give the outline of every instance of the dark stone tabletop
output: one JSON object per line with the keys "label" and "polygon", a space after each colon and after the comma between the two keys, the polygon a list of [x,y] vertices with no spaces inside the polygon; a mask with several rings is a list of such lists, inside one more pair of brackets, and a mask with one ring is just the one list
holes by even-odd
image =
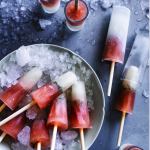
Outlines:
{"label": "dark stone tabletop", "polygon": [[[120,0],[122,5],[130,8],[131,12],[130,22],[127,41],[126,48],[124,64],[122,65],[116,64],[113,81],[112,89],[112,93],[110,97],[107,97],[107,90],[109,78],[110,67],[110,63],[106,63],[101,61],[108,29],[112,8],[104,9],[101,6],[102,1],[98,1],[98,10],[92,9],[90,5],[90,1],[87,1],[90,13],[87,19],[84,27],[81,31],[77,32],[72,32],[66,27],[64,11],[65,2],[63,1],[58,12],[52,15],[45,13],[41,7],[40,3],[36,3],[37,0],[27,0],[21,0],[24,2],[19,4],[19,0],[4,0],[8,5],[4,7],[0,6],[0,60],[6,55],[23,45],[27,45],[39,43],[46,43],[58,45],[67,48],[83,57],[92,67],[98,76],[102,85],[104,91],[105,99],[105,116],[103,124],[99,134],[97,138],[93,144],[90,148],[90,150],[116,150],[119,148],[116,146],[120,123],[121,116],[121,112],[114,110],[114,106],[115,102],[120,90],[122,82],[120,81],[120,77],[122,73],[123,69],[128,57],[134,41],[136,34],[136,29],[143,28],[149,23],[149,20],[145,13],[142,7],[140,0]],[[133,113],[132,115],[128,114],[126,115],[122,138],[121,145],[128,143],[134,144],[141,147],[145,150],[149,150],[149,99],[143,96],[143,90],[149,91],[149,67],[147,67],[144,77],[142,86],[138,87],[136,94]],[[45,30],[42,30],[39,25],[39,19],[46,19],[51,21],[51,25]],[[24,12],[23,9],[23,5],[26,9]],[[144,2],[148,0],[142,0]]]}

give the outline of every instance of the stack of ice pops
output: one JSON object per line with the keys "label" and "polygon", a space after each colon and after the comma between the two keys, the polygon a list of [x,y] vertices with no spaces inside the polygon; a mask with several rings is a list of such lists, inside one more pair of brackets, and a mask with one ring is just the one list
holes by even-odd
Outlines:
{"label": "stack of ice pops", "polygon": [[[44,85],[38,89],[30,93],[31,98],[32,97],[33,101],[19,110],[16,107],[20,102],[31,90],[36,84],[42,76],[42,72],[38,67],[34,67],[22,77],[19,79],[17,84],[12,86],[4,91],[0,96],[0,98],[4,103],[0,108],[0,112],[7,106],[14,112],[8,117],[0,122],[0,128],[3,132],[0,138],[0,143],[7,134],[15,139],[17,138],[17,134],[21,131],[24,126],[26,122],[26,118],[24,112],[32,106],[36,105],[42,110],[46,108],[50,104],[52,104],[51,109],[50,107],[49,115],[46,122],[43,118],[40,120],[35,120],[32,125],[30,140],[30,147],[40,149],[45,149],[51,146],[51,150],[55,150],[55,146],[56,136],[57,132],[65,131],[68,127],[67,100],[65,92],[68,88],[72,86],[71,101],[70,129],[79,129],[81,142],[81,149],[85,150],[83,128],[90,128],[90,121],[87,103],[85,85],[83,81],[77,81],[77,77],[74,73],[70,71],[64,74],[57,78],[52,82]],[[144,29],[139,31],[134,42],[130,55],[124,69],[122,78],[123,82],[119,97],[116,102],[115,107],[116,110],[122,111],[122,116],[119,133],[118,139],[117,146],[120,146],[121,139],[123,128],[125,116],[126,112],[132,114],[135,96],[137,85],[142,84],[142,79],[148,58],[149,48],[148,50],[149,38],[149,34],[148,30]],[[119,6],[115,6],[113,9],[104,51],[102,60],[112,62],[107,96],[110,96],[114,70],[115,62],[123,63],[124,59],[125,49],[130,16],[130,10],[124,7]],[[53,131],[52,140],[52,144],[49,134],[49,129]],[[77,6],[79,1],[75,1]]]}
{"label": "stack of ice pops", "polygon": [[[0,138],[0,143],[7,133],[9,135],[15,139],[17,138],[17,134],[21,131],[24,126],[26,122],[26,118],[24,114],[24,110],[25,111],[36,104],[42,110],[46,108],[51,102],[52,104],[47,121],[43,120],[37,120],[33,122],[31,133],[30,141],[30,145],[32,148],[36,148],[39,150],[48,148],[51,144],[51,150],[54,150],[56,137],[57,132],[64,131],[68,128],[67,102],[65,91],[72,85],[72,102],[71,119],[70,123],[72,128],[76,128],[80,129],[81,139],[81,144],[82,150],[85,150],[84,141],[83,128],[90,128],[90,122],[87,104],[85,86],[83,81],[77,81],[77,77],[74,73],[70,71],[57,78],[52,82],[45,85],[34,91],[30,93],[30,95],[34,101],[19,110],[15,111],[7,118],[0,122],[0,128],[3,132]],[[23,77],[19,79],[17,84],[12,86],[2,93],[0,96],[4,103],[3,105],[8,105],[13,111],[25,95],[29,92],[42,76],[42,71],[36,67],[27,72]],[[53,130],[52,143],[51,143],[48,129]],[[1,107],[1,112],[4,108],[6,107]],[[8,104],[11,103],[11,106]]]}

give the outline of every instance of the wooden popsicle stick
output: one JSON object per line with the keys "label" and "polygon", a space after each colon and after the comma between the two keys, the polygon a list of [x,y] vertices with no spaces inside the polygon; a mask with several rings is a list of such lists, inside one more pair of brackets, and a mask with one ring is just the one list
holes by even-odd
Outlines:
{"label": "wooden popsicle stick", "polygon": [[37,150],[41,150],[41,142],[38,142],[37,145]]}
{"label": "wooden popsicle stick", "polygon": [[6,135],[8,133],[4,132],[3,132],[0,137],[0,142],[2,142],[2,141]]}
{"label": "wooden popsicle stick", "polygon": [[55,149],[55,145],[57,132],[57,126],[54,126],[53,131],[52,139],[51,150],[54,150]]}
{"label": "wooden popsicle stick", "polygon": [[123,128],[124,124],[125,116],[126,112],[122,112],[122,115],[120,125],[119,134],[118,135],[117,146],[120,146],[122,135]]}
{"label": "wooden popsicle stick", "polygon": [[111,94],[112,83],[113,79],[114,69],[115,65],[115,61],[112,61],[111,66],[110,72],[109,81],[108,87],[107,96],[110,96]]}
{"label": "wooden popsicle stick", "polygon": [[75,10],[78,10],[79,2],[79,0],[75,0]]}
{"label": "wooden popsicle stick", "polygon": [[84,135],[83,130],[83,128],[79,129],[80,133],[80,137],[81,145],[81,150],[85,150]]}
{"label": "wooden popsicle stick", "polygon": [[14,118],[23,112],[36,104],[34,101],[30,103],[19,110],[11,115],[0,122],[0,126],[1,126],[7,122]]}
{"label": "wooden popsicle stick", "polygon": [[0,113],[6,106],[5,102],[0,108]]}

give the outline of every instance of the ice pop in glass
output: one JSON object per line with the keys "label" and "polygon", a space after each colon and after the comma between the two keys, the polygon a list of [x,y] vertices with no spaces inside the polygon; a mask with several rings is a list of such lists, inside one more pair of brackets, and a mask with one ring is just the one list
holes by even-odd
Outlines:
{"label": "ice pop in glass", "polygon": [[51,142],[48,128],[46,126],[46,121],[42,119],[41,120],[37,120],[33,122],[31,130],[30,141],[30,146],[35,149],[37,149],[37,146],[40,144],[41,149],[47,149],[49,146],[50,148]]}
{"label": "ice pop in glass", "polygon": [[44,0],[40,0],[42,7],[44,11],[51,14],[57,12],[60,6],[60,0],[46,0],[48,1]]}
{"label": "ice pop in glass", "polygon": [[[122,87],[117,100],[114,108],[117,110],[122,111],[122,116],[120,128],[122,130],[125,116],[126,113],[128,113],[132,114],[133,110],[134,102],[136,91],[137,86],[141,84],[146,67],[148,59],[149,53],[149,34],[148,30],[144,29],[141,29],[137,35],[133,45],[128,59],[124,69],[123,74],[121,78],[123,81]],[[120,131],[119,134],[118,141],[117,145],[120,146],[121,138],[122,131]]]}
{"label": "ice pop in glass", "polygon": [[130,17],[130,11],[128,8],[120,6],[114,6],[113,9],[111,17],[108,31],[107,36],[106,42],[105,44],[105,48],[103,54],[102,61],[110,61],[112,62],[111,67],[111,69],[109,81],[108,91],[107,95],[110,96],[111,92],[112,81],[113,79],[113,75],[115,64],[115,62],[122,63],[123,63],[124,59],[125,50],[127,37],[128,30]]}
{"label": "ice pop in glass", "polygon": [[57,132],[61,132],[66,130],[68,128],[68,124],[67,107],[67,101],[66,94],[64,93],[62,94],[57,98],[56,99],[53,103],[51,107],[47,121],[47,127],[51,130],[53,131],[52,141],[51,150],[54,150],[55,146],[56,136]]}
{"label": "ice pop in glass", "polygon": [[45,108],[52,102],[60,95],[68,89],[77,79],[77,76],[72,72],[70,71],[66,73],[57,78],[52,82],[45,85],[34,91],[30,93],[31,96],[34,101],[25,106],[10,116],[6,118],[0,122],[0,126],[4,124],[21,113],[28,109],[36,104],[38,105],[41,110],[43,110]]}
{"label": "ice pop in glass", "polygon": [[70,1],[66,4],[64,12],[65,12],[66,20],[67,25],[70,30],[73,31],[78,31],[82,29],[84,27],[85,21],[88,15],[88,8],[85,2],[81,0],[79,0],[77,9],[75,6],[75,0],[72,0]]}
{"label": "ice pop in glass", "polygon": [[18,83],[16,85],[12,85],[11,87],[7,89],[1,94],[0,93],[0,98],[4,103],[3,105],[7,106],[12,110],[14,110],[20,102],[26,95],[35,85],[38,82],[42,75],[42,71],[36,67],[34,67],[18,80]]}
{"label": "ice pop in glass", "polygon": [[12,137],[12,138],[16,140],[17,138],[18,133],[22,130],[25,125],[27,119],[25,115],[25,113],[23,113],[19,115],[11,120],[5,124],[1,126],[0,125],[0,130],[4,132],[3,133],[0,138],[0,143],[5,136],[7,134]]}

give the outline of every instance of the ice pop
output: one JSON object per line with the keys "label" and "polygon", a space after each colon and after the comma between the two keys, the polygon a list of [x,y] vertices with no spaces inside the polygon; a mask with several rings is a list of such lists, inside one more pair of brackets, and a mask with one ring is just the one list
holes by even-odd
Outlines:
{"label": "ice pop", "polygon": [[149,34],[148,30],[143,29],[139,31],[139,32],[137,35],[133,45],[128,59],[124,69],[123,74],[121,78],[123,81],[122,87],[117,100],[114,108],[117,110],[122,111],[122,115],[119,133],[118,137],[117,146],[120,146],[122,133],[125,118],[125,114],[128,113],[132,114],[133,110],[134,102],[136,91],[137,86],[141,84],[142,83],[142,79],[145,71],[148,59],[149,53]]}
{"label": "ice pop", "polygon": [[18,80],[18,83],[16,85],[12,85],[11,87],[7,89],[1,94],[0,93],[0,98],[4,103],[0,108],[0,112],[4,109],[6,105],[12,110],[14,110],[20,102],[26,95],[35,85],[41,77],[42,76],[42,72],[39,68],[35,67],[34,67]]}
{"label": "ice pop", "polygon": [[1,126],[0,125],[0,130],[3,131],[2,135],[0,137],[0,143],[6,135],[7,134],[12,137],[12,138],[16,140],[17,138],[18,133],[20,132],[25,125],[26,121],[26,118],[25,113],[23,113],[19,115],[11,120],[5,124]]}
{"label": "ice pop", "polygon": [[111,92],[111,88],[112,84],[114,70],[115,64],[115,62],[122,63],[123,63],[124,59],[125,49],[127,37],[128,30],[130,17],[130,11],[128,8],[120,6],[114,6],[113,9],[109,26],[107,37],[105,45],[104,53],[103,54],[102,61],[110,61],[112,62],[111,65],[110,75],[108,89],[107,95],[110,96]]}
{"label": "ice pop", "polygon": [[50,147],[51,143],[49,132],[49,131],[46,126],[46,121],[42,119],[41,120],[37,120],[33,122],[31,130],[30,141],[30,146],[35,149],[38,147],[40,147],[37,149],[48,149],[46,148]]}
{"label": "ice pop", "polygon": [[57,78],[52,82],[45,85],[34,91],[30,93],[31,96],[34,101],[25,106],[18,111],[13,114],[2,121],[0,122],[0,126],[4,124],[13,118],[36,104],[38,105],[41,110],[42,110],[53,101],[60,95],[70,87],[77,79],[76,75],[72,72],[70,71],[66,73]]}
{"label": "ice pop", "polygon": [[70,128],[73,129],[79,129],[80,131],[81,146],[82,150],[85,149],[84,143],[84,139],[83,130],[85,128],[90,128],[90,121],[88,109],[87,100],[86,96],[85,85],[83,81],[77,81],[73,84],[72,88],[71,101],[71,109],[70,124]]}
{"label": "ice pop", "polygon": [[68,127],[68,123],[67,108],[67,101],[66,94],[64,93],[62,94],[54,101],[50,110],[49,115],[47,121],[47,127],[51,130],[53,130],[53,134],[52,141],[51,150],[54,150],[55,146],[56,137],[57,131],[60,132],[65,131]]}

